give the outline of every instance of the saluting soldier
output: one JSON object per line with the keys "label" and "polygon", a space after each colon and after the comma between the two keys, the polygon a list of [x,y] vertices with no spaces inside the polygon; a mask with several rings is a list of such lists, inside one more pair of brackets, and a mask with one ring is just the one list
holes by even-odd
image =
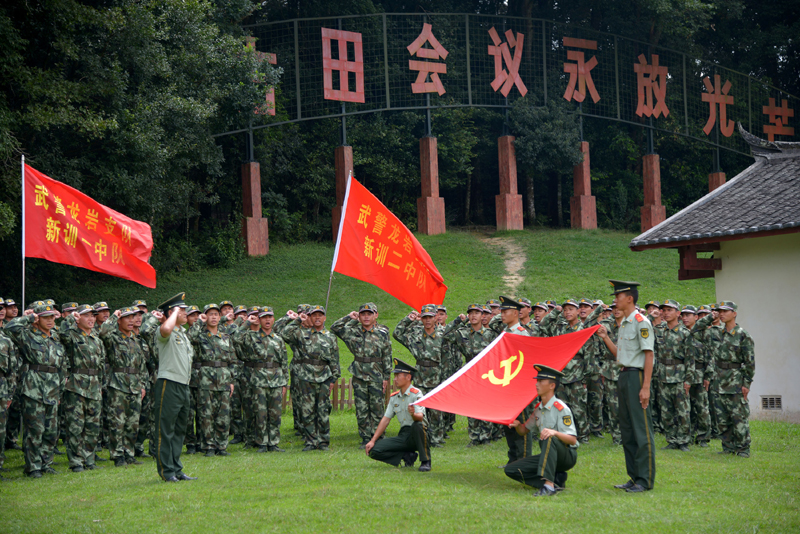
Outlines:
{"label": "saluting soldier", "polygon": [[70,469],[74,472],[81,472],[85,469],[96,470],[95,453],[101,429],[102,395],[102,386],[106,360],[105,348],[98,335],[93,332],[95,319],[92,306],[85,304],[77,307],[71,313],[75,323],[70,327],[62,327],[59,334],[62,343],[65,347],[69,368],[63,399],[66,421],[67,438],[66,443]]}
{"label": "saluting soldier", "polygon": [[668,299],[661,306],[661,315],[667,327],[656,330],[656,359],[658,363],[659,406],[667,443],[663,450],[674,450],[689,451],[688,444],[691,438],[689,392],[690,386],[689,379],[694,372],[693,363],[687,356],[687,341],[690,337],[690,333],[679,319],[680,305],[676,300]]}
{"label": "saluting soldier", "polygon": [[[18,444],[18,440],[22,427],[22,413],[21,408],[22,404],[20,380],[17,380],[14,386],[11,390],[12,399],[7,414],[7,423],[4,450],[22,450],[22,447]],[[4,303],[5,305],[5,318],[0,330],[3,330],[7,324],[18,316],[19,309],[13,299],[7,298]],[[21,357],[17,355],[18,368],[16,372],[16,377],[20,378],[24,371],[24,367],[25,363]],[[16,345],[14,349],[16,352]]]}
{"label": "saluting soldier", "polygon": [[[616,358],[605,345],[599,335],[595,334],[601,342],[598,357],[605,360],[606,364],[601,369],[605,418],[608,422],[608,426],[611,433],[614,445],[622,445],[619,423],[619,395],[618,384],[620,373],[620,367],[616,362]],[[618,342],[618,332],[623,316],[613,302],[611,306],[612,316],[599,322],[604,327],[615,346]]]}
{"label": "saluting soldier", "polygon": [[701,339],[700,332],[691,332],[697,320],[697,309],[693,306],[684,306],[681,312],[681,319],[690,334],[687,340],[687,358],[691,359],[693,372],[687,375],[687,381],[690,385],[689,394],[689,399],[691,410],[691,441],[702,447],[708,447],[711,436],[711,423],[708,399],[708,390],[713,374],[713,362],[709,356],[710,352]]}
{"label": "saluting soldier", "polygon": [[[591,435],[598,438],[603,438],[603,417],[602,413],[603,403],[603,389],[601,373],[604,362],[599,356],[600,350],[599,346],[600,342],[599,338],[592,336],[584,346],[586,361],[586,370],[584,378],[587,394],[587,420]],[[579,302],[579,316],[583,324],[583,328],[590,328],[597,325],[603,311],[599,306],[599,302],[586,298],[581,298]]]}
{"label": "saluting soldier", "polygon": [[[299,383],[297,376],[297,371],[300,365],[298,362],[303,358],[299,354],[298,346],[294,344],[292,340],[285,340],[292,350],[292,358],[290,364],[290,384],[289,389],[292,407],[293,421],[293,426],[296,436],[303,437],[303,431],[302,418],[299,400],[300,396]],[[292,319],[288,313],[276,321],[273,328],[276,334],[281,335],[284,328]],[[303,314],[307,313],[311,306],[308,304],[298,304],[296,314]],[[304,328],[311,328],[310,319],[301,322]]]}
{"label": "saluting soldier", "polygon": [[53,474],[57,472],[52,468],[53,454],[58,436],[57,419],[57,407],[63,383],[63,378],[67,372],[67,360],[63,346],[56,338],[53,331],[57,311],[51,306],[42,303],[35,306],[31,313],[15,319],[6,325],[5,331],[16,345],[25,364],[25,370],[20,379],[22,403],[23,425],[25,440],[24,454],[25,460],[25,473],[32,478],[41,478],[43,472]]}
{"label": "saluting soldier", "polygon": [[353,393],[355,402],[358,431],[362,441],[360,448],[364,448],[374,434],[381,420],[384,409],[384,395],[387,388],[392,367],[392,353],[391,340],[387,331],[377,327],[377,307],[372,303],[367,303],[360,306],[358,312],[354,311],[334,322],[330,330],[343,341],[355,357],[348,369],[352,375]]}
{"label": "saluting soldier", "polygon": [[[242,395],[244,392],[242,378],[242,363],[239,359],[239,350],[234,342],[235,357],[230,366],[232,372],[234,383],[234,391],[230,401],[231,406],[230,429],[230,433],[233,437],[229,444],[234,445],[242,442],[244,433],[243,424],[243,416]],[[220,330],[228,334],[232,337],[239,326],[234,322],[240,315],[246,317],[247,307],[240,305],[235,307],[230,300],[225,300],[220,303],[220,313],[223,319],[220,322]],[[226,320],[228,314],[233,314],[233,319],[229,321]]]}
{"label": "saluting soldier", "polygon": [[[422,472],[429,472],[431,468],[430,446],[425,423],[425,408],[416,404],[424,395],[421,390],[412,385],[413,375],[418,372],[416,368],[394,357],[394,386],[399,390],[392,394],[383,416],[373,437],[365,446],[366,454],[373,459],[397,466],[403,461],[406,467],[412,467],[419,456],[421,464],[418,470]],[[384,433],[391,420],[396,415],[401,426],[398,436],[378,440]]]}
{"label": "saluting soldier", "polygon": [[139,299],[133,301],[132,306],[140,311],[134,315],[133,330],[145,358],[148,374],[147,379],[142,382],[146,392],[142,402],[134,453],[134,457],[144,457],[144,440],[153,438],[151,433],[153,404],[152,399],[152,387],[154,383],[153,371],[157,366],[153,334],[153,329],[145,329],[145,319],[149,314],[146,301]]}
{"label": "saluting soldier", "polygon": [[7,427],[9,407],[12,401],[16,385],[17,374],[19,366],[19,362],[18,351],[12,340],[6,336],[4,329],[6,313],[5,304],[2,298],[0,298],[0,470],[2,468],[5,457],[6,429]]}
{"label": "saluting soldier", "polygon": [[534,368],[537,372],[536,385],[539,401],[534,407],[532,415],[524,422],[516,420],[509,425],[510,429],[523,436],[537,428],[540,450],[540,454],[520,459],[505,466],[505,475],[540,490],[534,496],[552,496],[564,488],[568,476],[567,472],[576,465],[578,444],[577,433],[569,406],[554,396],[559,380],[563,377],[562,373],[550,367],[535,363]]}
{"label": "saluting soldier", "polygon": [[[197,414],[197,393],[199,381],[200,367],[199,361],[195,358],[192,363],[192,370],[190,382],[190,410],[186,433],[184,441],[187,449],[187,454],[196,454],[198,451],[203,452],[199,444],[203,441],[201,436],[199,435],[201,431]],[[187,335],[199,317],[200,311],[197,305],[189,305],[186,310],[187,321],[186,325]]]}
{"label": "saluting soldier", "polygon": [[717,412],[715,408],[717,395],[716,367],[715,362],[713,362],[716,349],[721,338],[722,329],[724,328],[719,319],[719,313],[715,308],[716,305],[703,305],[698,308],[698,321],[704,317],[710,315],[711,317],[709,326],[701,330],[696,326],[691,329],[692,332],[699,335],[700,339],[709,352],[709,357],[714,364],[706,366],[711,368],[709,375],[710,382],[708,389],[711,439],[719,439],[719,431],[717,419]]}
{"label": "saluting soldier", "polygon": [[654,356],[653,354],[655,337],[652,325],[645,317],[636,311],[639,283],[614,280],[610,280],[616,305],[623,317],[618,330],[618,345],[613,342],[604,327],[599,328],[598,333],[606,346],[622,367],[619,382],[619,411],[620,429],[629,481],[614,487],[633,493],[643,492],[653,489],[656,471],[655,462],[655,448],[652,415],[649,403]]}
{"label": "saluting soldier", "polygon": [[[437,306],[433,304],[427,304],[422,307],[420,313],[414,312],[403,318],[396,327],[393,334],[394,338],[408,349],[415,358],[419,382],[417,386],[422,392],[424,396],[439,385],[442,380],[442,358],[441,351],[444,329],[436,323]],[[441,412],[437,410],[426,410],[426,417],[431,447],[442,447],[444,443],[444,431]]]}

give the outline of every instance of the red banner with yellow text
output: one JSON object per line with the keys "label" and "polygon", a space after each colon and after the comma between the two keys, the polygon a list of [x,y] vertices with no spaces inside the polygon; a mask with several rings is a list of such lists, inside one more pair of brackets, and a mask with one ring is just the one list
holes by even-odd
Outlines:
{"label": "red banner with yellow text", "polygon": [[442,304],[447,288],[429,255],[405,225],[360,183],[351,177],[349,178],[332,270],[377,286],[401,301],[418,310],[425,304]]}
{"label": "red banner with yellow text", "polygon": [[458,372],[429,393],[416,403],[424,407],[506,425],[511,423],[536,397],[534,364],[542,364],[561,371],[599,327],[595,326],[578,332],[548,338],[530,337],[504,333],[497,338]]}
{"label": "red banner with yellow text", "polygon": [[52,179],[26,164],[24,169],[25,177],[25,256],[45,259],[53,262],[81,267],[127,279],[151,288],[156,288],[156,272],[148,262],[152,251],[153,243],[150,225],[134,220],[97,202],[74,188]]}

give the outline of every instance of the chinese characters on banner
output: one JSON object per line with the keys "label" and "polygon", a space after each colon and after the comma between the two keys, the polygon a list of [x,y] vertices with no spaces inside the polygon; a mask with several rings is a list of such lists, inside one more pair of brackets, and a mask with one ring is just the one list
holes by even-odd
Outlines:
{"label": "chinese characters on banner", "polygon": [[[324,99],[365,103],[362,35],[358,33],[322,28],[322,40],[324,87]],[[411,88],[413,94],[436,93],[440,95],[447,93],[439,75],[447,73],[446,59],[449,53],[435,37],[431,23],[424,23],[420,35],[406,48],[411,56],[433,61],[409,60],[409,70],[419,73]],[[506,97],[515,86],[522,98],[529,92],[519,73],[523,57],[525,34],[505,31],[505,43],[493,26],[488,32],[493,44],[488,45],[487,54],[494,58],[494,78],[490,85],[492,90]],[[592,77],[592,70],[599,64],[596,56],[586,59],[586,51],[598,51],[598,41],[566,37],[561,38],[567,55],[562,71],[570,76],[562,98],[580,103],[590,96],[593,103],[599,102],[601,97]],[[667,90],[668,66],[660,65],[658,55],[653,53],[649,64],[644,54],[640,54],[633,64],[637,82],[637,106],[635,112],[638,117],[669,117],[666,94]],[[718,108],[720,133],[729,138],[733,133],[734,121],[728,119],[728,106],[734,104],[734,96],[729,94],[732,84],[728,79],[723,84],[719,75],[715,75],[713,84],[708,76],[703,79],[705,90],[701,95],[702,101],[709,104],[708,118],[702,131],[710,136],[717,121]],[[783,100],[776,104],[775,98],[769,98],[769,105],[763,107],[763,112],[768,118],[770,124],[763,126],[771,142],[776,135],[794,136],[794,128],[788,125],[789,118],[794,117],[794,110],[790,108],[788,100]],[[338,72],[340,89],[333,89],[333,72]],[[332,55],[332,41],[338,41],[336,60]],[[351,61],[348,57],[348,43],[353,46],[354,56]],[[348,83],[353,75],[355,80],[355,91],[350,91]]]}
{"label": "chinese characters on banner", "polygon": [[405,225],[361,184],[351,177],[348,184],[333,264],[333,271],[367,282],[380,288],[412,307],[419,309],[426,304],[442,304],[447,288],[429,255]]}
{"label": "chinese characters on banner", "polygon": [[51,178],[25,164],[25,256],[45,259],[53,262],[77,266],[127,279],[151,288],[156,288],[156,272],[148,263],[153,245],[150,225],[134,220],[99,203],[77,190]]}

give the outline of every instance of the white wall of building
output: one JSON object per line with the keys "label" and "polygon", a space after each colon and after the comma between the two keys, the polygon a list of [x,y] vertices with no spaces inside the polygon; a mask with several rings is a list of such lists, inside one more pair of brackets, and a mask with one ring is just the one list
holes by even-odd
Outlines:
{"label": "white wall of building", "polygon": [[[722,259],[722,269],[715,274],[717,301],[732,300],[738,304],[737,322],[751,334],[755,343],[756,369],[754,380],[749,396],[752,417],[800,420],[800,323],[797,312],[800,301],[800,232],[786,235],[723,242],[714,256]],[[782,396],[783,412],[761,410],[761,396]]]}

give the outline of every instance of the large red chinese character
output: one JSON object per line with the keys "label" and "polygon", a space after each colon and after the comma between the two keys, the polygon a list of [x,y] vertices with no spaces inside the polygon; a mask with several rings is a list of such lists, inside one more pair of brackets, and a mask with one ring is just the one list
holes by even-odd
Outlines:
{"label": "large red chinese character", "polygon": [[[505,32],[507,42],[502,44],[498,34],[493,26],[489,31],[490,36],[495,45],[488,45],[488,53],[494,56],[495,79],[490,86],[496,91],[502,87],[501,94],[506,98],[515,84],[522,97],[526,96],[527,90],[518,73],[522,57],[524,38],[524,34],[518,33],[515,39],[512,29]],[[515,48],[513,59],[510,53],[510,48]],[[503,61],[508,68],[508,72],[503,67]]]}
{"label": "large red chinese character", "polygon": [[[275,116],[275,96],[274,87],[270,87],[266,94],[264,106],[256,106],[254,114],[269,115]],[[261,60],[267,59],[268,63],[275,66],[277,63],[277,58],[276,54],[260,52],[256,51],[256,56]],[[255,50],[255,39],[251,37],[247,37],[247,47]]]}
{"label": "large red chinese character", "polygon": [[789,118],[794,116],[794,110],[788,107],[788,100],[782,100],[780,106],[777,106],[774,98],[769,98],[769,106],[763,106],[763,114],[768,115],[770,125],[764,125],[763,130],[768,136],[770,142],[774,141],[774,136],[779,135],[794,136],[794,128],[787,126]]}
{"label": "large red chinese character", "polygon": [[[324,98],[330,100],[365,103],[364,86],[363,57],[362,35],[360,33],[322,28]],[[347,43],[354,43],[354,60],[348,61],[347,54]],[[333,59],[331,41],[335,39],[338,43],[338,59]],[[333,71],[339,72],[339,90],[333,90]],[[354,74],[356,91],[350,91],[349,87],[350,74]]]}
{"label": "large red chinese character", "polygon": [[[409,70],[420,71],[412,87],[413,94],[436,92],[441,96],[446,92],[438,75],[447,73],[446,64],[413,60],[409,60]],[[422,33],[406,48],[412,56],[430,59],[445,59],[449,53],[438,41],[433,35],[431,24],[424,23]],[[433,49],[422,48],[427,41]],[[428,82],[428,75],[430,75],[430,82]]]}
{"label": "large red chinese character", "polygon": [[[564,63],[563,72],[570,74],[569,84],[563,96],[566,100],[571,101],[583,102],[585,98],[587,87],[594,103],[599,101],[600,97],[596,89],[591,76],[591,71],[598,63],[597,59],[594,55],[589,61],[585,61],[584,52],[579,51],[567,50],[567,59],[577,63]],[[579,48],[593,50],[597,50],[597,41],[563,37],[563,46],[568,47]]]}
{"label": "large red chinese character", "polygon": [[669,110],[666,105],[666,84],[668,72],[667,67],[659,65],[659,55],[652,54],[652,64],[648,65],[644,53],[638,56],[639,63],[634,63],[634,70],[637,75],[637,93],[638,101],[636,112],[638,116],[654,117],[658,118],[662,113],[665,118],[669,115]]}
{"label": "large red chinese character", "polygon": [[719,105],[720,115],[720,131],[724,136],[729,137],[732,135],[734,128],[734,121],[727,120],[727,113],[726,106],[734,104],[734,96],[727,96],[732,84],[728,79],[722,86],[720,75],[715,75],[713,85],[708,77],[703,78],[703,82],[707,92],[702,94],[702,101],[709,103],[710,107],[708,120],[703,130],[706,135],[710,134],[716,121],[716,105]]}

